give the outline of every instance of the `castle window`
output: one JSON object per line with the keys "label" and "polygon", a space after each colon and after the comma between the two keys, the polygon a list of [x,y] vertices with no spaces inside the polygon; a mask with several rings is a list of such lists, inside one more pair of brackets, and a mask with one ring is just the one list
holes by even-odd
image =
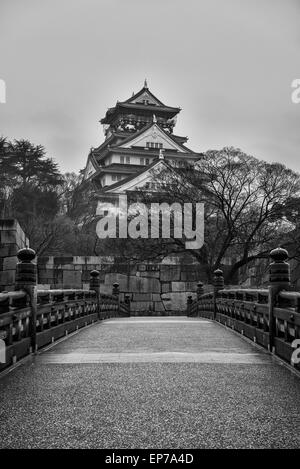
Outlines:
{"label": "castle window", "polygon": [[122,179],[122,175],[118,175],[114,174],[112,176],[112,181],[120,181]]}
{"label": "castle window", "polygon": [[149,148],[163,148],[163,144],[161,143],[150,142],[146,142],[146,147]]}
{"label": "castle window", "polygon": [[124,164],[124,156],[120,156],[120,163],[123,164]]}
{"label": "castle window", "polygon": [[148,159],[150,158],[146,158],[145,163],[147,165],[149,165],[150,160]]}
{"label": "castle window", "polygon": [[126,159],[126,164],[130,164],[130,157],[127,156]]}

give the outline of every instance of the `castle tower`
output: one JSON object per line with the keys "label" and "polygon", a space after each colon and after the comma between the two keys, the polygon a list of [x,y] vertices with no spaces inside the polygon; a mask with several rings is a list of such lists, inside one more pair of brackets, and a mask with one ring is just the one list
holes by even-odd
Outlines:
{"label": "castle tower", "polygon": [[148,180],[149,170],[164,161],[176,166],[182,165],[184,161],[192,162],[197,160],[201,155],[192,151],[184,145],[188,138],[173,134],[177,116],[181,108],[168,106],[162,102],[150,91],[146,79],[143,88],[138,92],[125,101],[116,103],[114,107],[108,109],[104,118],[100,121],[104,128],[105,140],[99,147],[90,149],[84,174],[84,181],[93,183],[94,187],[100,192],[122,192],[122,187],[126,188],[134,186],[135,182]]}

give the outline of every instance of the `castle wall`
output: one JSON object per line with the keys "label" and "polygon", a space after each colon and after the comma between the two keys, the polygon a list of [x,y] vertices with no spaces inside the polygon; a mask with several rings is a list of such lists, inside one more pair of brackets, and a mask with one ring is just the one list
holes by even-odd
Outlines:
{"label": "castle wall", "polygon": [[[38,281],[41,288],[88,288],[89,284],[90,271],[96,269],[100,271],[101,287],[101,293],[111,293],[113,283],[118,282],[120,286],[121,299],[128,293],[131,298],[131,315],[147,313],[159,315],[167,314],[171,311],[184,312],[188,295],[195,297],[198,281],[205,281],[206,277],[204,269],[197,263],[184,264],[179,257],[170,258],[161,263],[150,263],[142,262],[138,264],[129,264],[115,263],[113,257],[75,256],[73,257],[39,257],[38,262]],[[207,286],[205,290],[209,291],[211,287]]]}
{"label": "castle wall", "polygon": [[16,219],[1,219],[0,222],[0,291],[10,291],[14,290],[15,284],[15,273],[17,261],[17,257],[16,257],[18,250],[29,246],[29,241]]}

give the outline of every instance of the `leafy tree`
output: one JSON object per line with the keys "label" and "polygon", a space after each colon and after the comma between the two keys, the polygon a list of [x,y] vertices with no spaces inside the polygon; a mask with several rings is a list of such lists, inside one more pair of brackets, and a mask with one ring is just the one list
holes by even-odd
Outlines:
{"label": "leafy tree", "polygon": [[5,173],[7,174],[15,187],[19,187],[32,186],[37,187],[43,190],[56,187],[62,183],[62,177],[58,169],[58,165],[50,158],[46,158],[46,152],[43,146],[33,144],[27,140],[21,139],[9,144],[7,149],[8,157],[3,163]]}
{"label": "leafy tree", "polygon": [[58,190],[63,180],[57,165],[52,159],[47,157],[45,149],[40,145],[34,145],[27,140],[14,140],[14,142],[10,142],[3,136],[0,140],[0,198],[2,217],[13,217],[17,218],[23,229],[30,238],[31,245],[34,249],[43,240],[37,240],[37,236],[32,233],[41,233],[40,226],[45,225],[55,218],[60,208],[60,204]]}

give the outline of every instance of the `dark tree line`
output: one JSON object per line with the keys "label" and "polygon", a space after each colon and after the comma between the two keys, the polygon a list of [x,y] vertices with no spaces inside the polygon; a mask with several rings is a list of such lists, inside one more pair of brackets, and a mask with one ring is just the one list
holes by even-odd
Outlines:
{"label": "dark tree line", "polygon": [[48,157],[43,146],[33,144],[27,140],[16,140],[12,142],[3,137],[0,140],[0,218],[16,218],[29,238],[31,246],[36,250],[38,255],[90,254],[91,244],[91,238],[95,238],[86,222],[90,211],[90,204],[80,189],[81,176],[74,173],[62,174],[53,159]]}

